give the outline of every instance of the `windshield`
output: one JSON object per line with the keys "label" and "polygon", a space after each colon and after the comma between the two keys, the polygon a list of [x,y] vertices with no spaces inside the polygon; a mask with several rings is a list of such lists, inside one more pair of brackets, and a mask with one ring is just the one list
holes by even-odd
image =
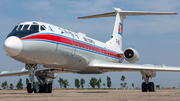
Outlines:
{"label": "windshield", "polygon": [[17,24],[12,31],[12,32],[16,30],[18,26]]}
{"label": "windshield", "polygon": [[31,34],[39,32],[39,25],[35,24],[37,25],[31,25],[31,26],[28,24],[22,25],[24,24],[20,24],[20,25],[15,26],[11,33],[6,37],[15,36],[16,36],[20,38],[24,37]]}
{"label": "windshield", "polygon": [[39,30],[43,31],[47,29],[46,28],[44,25],[39,25],[36,23],[37,24],[28,25],[30,24],[26,24],[22,25],[24,24],[17,25],[14,27],[12,31],[7,37],[14,36],[16,36],[20,38],[24,37],[31,34],[39,32]]}
{"label": "windshield", "polygon": [[23,29],[21,30],[28,30],[29,25],[24,25]]}
{"label": "windshield", "polygon": [[37,31],[39,31],[39,25],[31,25],[30,30]]}

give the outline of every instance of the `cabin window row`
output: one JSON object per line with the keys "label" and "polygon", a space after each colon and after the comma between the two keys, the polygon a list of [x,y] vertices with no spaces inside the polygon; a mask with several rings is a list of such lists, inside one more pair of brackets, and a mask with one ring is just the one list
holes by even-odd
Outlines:
{"label": "cabin window row", "polygon": [[100,48],[87,44],[82,43],[77,41],[72,41],[72,42],[74,46],[86,49],[96,52],[102,53],[108,55],[116,57],[118,57],[118,54],[114,53],[116,52],[113,52]]}

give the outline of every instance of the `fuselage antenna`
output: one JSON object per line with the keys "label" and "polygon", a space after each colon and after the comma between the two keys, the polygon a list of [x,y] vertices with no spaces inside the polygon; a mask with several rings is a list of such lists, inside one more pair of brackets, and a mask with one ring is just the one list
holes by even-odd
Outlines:
{"label": "fuselage antenna", "polygon": [[43,19],[44,18],[40,18],[39,22],[41,22]]}

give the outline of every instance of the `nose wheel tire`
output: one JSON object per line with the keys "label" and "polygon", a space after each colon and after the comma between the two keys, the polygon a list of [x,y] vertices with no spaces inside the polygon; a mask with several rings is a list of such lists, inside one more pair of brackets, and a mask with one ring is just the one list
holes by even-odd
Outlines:
{"label": "nose wheel tire", "polygon": [[32,93],[33,91],[33,89],[31,87],[31,83],[28,83],[27,87],[27,91],[28,93]]}
{"label": "nose wheel tire", "polygon": [[35,83],[34,83],[33,87],[34,93],[39,93],[39,84]]}

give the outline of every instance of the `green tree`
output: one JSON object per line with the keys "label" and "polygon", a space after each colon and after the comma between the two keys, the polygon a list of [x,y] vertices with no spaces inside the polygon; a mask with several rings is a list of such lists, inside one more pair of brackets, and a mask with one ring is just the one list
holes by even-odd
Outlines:
{"label": "green tree", "polygon": [[75,82],[75,87],[78,88],[80,87],[80,84],[79,79],[76,78],[74,84]]}
{"label": "green tree", "polygon": [[121,81],[124,81],[125,80],[125,76],[123,75],[122,74]]}
{"label": "green tree", "polygon": [[96,85],[98,86],[99,89],[101,85],[101,78],[99,78],[97,82],[96,81]]}
{"label": "green tree", "polygon": [[83,89],[85,82],[85,81],[82,77],[80,80],[81,88]]}
{"label": "green tree", "polygon": [[11,82],[10,87],[11,90],[12,88],[13,90],[14,86]]}
{"label": "green tree", "polygon": [[125,81],[125,77],[126,76],[122,75],[121,80],[121,81],[125,83],[121,83],[121,88],[122,86],[124,90],[125,88],[127,84],[127,83],[123,81]]}
{"label": "green tree", "polygon": [[108,75],[107,78],[107,87],[110,88],[111,86],[111,82],[112,84],[111,79]]}
{"label": "green tree", "polygon": [[23,86],[22,79],[20,79],[17,84],[17,86],[16,84],[17,89],[23,89]]}
{"label": "green tree", "polygon": [[30,82],[28,78],[26,78],[26,84],[27,86]]}
{"label": "green tree", "polygon": [[58,83],[59,81],[60,87],[61,89],[63,85],[63,78],[59,78]]}
{"label": "green tree", "polygon": [[66,80],[68,79],[64,80],[63,79],[63,84],[64,88],[68,88],[66,87],[69,86],[69,82]]}
{"label": "green tree", "polygon": [[103,83],[104,88],[105,87],[105,83]]}
{"label": "green tree", "polygon": [[134,83],[132,83],[132,86],[134,90]]}
{"label": "green tree", "polygon": [[4,89],[8,88],[8,86],[7,81],[6,81],[2,83],[1,87]]}
{"label": "green tree", "polygon": [[[123,85],[124,90],[127,84],[126,81]],[[128,87],[127,86],[127,88],[128,88]]]}
{"label": "green tree", "polygon": [[98,80],[94,77],[92,77],[89,84],[90,84],[93,89],[94,89],[97,81]]}

